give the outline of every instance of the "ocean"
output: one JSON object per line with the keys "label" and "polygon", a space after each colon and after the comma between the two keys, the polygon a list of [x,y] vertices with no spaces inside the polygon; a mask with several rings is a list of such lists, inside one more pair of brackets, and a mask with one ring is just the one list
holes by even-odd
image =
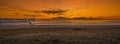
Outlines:
{"label": "ocean", "polygon": [[33,22],[33,24],[38,25],[120,25],[120,20],[51,20],[49,21],[37,21]]}
{"label": "ocean", "polygon": [[[40,20],[42,21],[38,21],[30,22],[34,25],[120,25],[120,20],[42,20],[44,21]],[[0,23],[2,25],[30,25],[30,23],[26,22],[12,22],[8,23]]]}

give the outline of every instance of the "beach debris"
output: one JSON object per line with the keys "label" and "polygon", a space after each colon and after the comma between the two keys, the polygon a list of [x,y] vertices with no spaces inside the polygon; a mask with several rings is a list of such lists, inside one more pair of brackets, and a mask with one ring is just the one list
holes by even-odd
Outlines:
{"label": "beach debris", "polygon": [[72,30],[79,30],[80,32],[81,28],[76,28]]}

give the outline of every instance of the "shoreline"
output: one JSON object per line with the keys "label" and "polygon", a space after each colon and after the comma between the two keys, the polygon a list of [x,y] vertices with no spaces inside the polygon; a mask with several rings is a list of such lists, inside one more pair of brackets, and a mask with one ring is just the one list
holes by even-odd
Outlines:
{"label": "shoreline", "polygon": [[87,29],[120,29],[120,25],[3,25],[5,26],[0,26],[0,30],[14,29],[47,29],[54,28],[52,29],[61,28],[74,28],[72,29],[76,28]]}

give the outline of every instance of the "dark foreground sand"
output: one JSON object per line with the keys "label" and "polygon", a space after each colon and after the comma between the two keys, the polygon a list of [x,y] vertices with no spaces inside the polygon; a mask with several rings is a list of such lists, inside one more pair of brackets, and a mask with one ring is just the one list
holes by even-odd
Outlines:
{"label": "dark foreground sand", "polygon": [[[6,26],[2,26],[1,28],[0,26],[0,44],[120,44],[120,30],[119,26],[114,26],[116,27],[112,26],[107,26],[103,28],[103,26],[100,26],[99,28],[99,26],[95,28],[88,26],[90,28],[86,28],[83,26],[84,27],[79,26],[81,27],[78,26],[77,28],[79,28],[82,30],[74,30],[72,29],[76,28],[76,26],[69,27],[65,26],[53,26],[52,28],[49,26],[45,28],[45,26],[39,26],[36,28],[29,28],[31,27],[27,28],[18,28],[10,29],[5,29],[6,28],[5,27]],[[12,27],[15,27],[13,26],[8,26],[9,28]],[[16,27],[20,27],[18,26],[16,26]],[[3,28],[2,30],[3,27],[4,27],[4,30]]]}

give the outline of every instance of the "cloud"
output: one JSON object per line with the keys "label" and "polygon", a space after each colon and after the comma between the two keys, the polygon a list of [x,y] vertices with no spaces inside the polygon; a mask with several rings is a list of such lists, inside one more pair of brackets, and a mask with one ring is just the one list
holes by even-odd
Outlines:
{"label": "cloud", "polygon": [[58,10],[42,10],[41,12],[48,14],[59,14],[57,15],[61,14],[65,14],[63,13],[67,11],[65,10],[60,10],[56,9]]}

